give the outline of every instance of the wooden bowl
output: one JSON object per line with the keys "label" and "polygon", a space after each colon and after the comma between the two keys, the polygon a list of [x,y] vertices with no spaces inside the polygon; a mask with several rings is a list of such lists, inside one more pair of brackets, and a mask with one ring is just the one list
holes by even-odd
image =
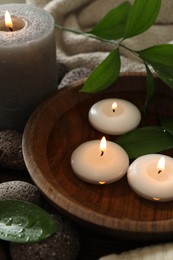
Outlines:
{"label": "wooden bowl", "polygon": [[[128,100],[135,104],[142,112],[146,96],[146,79],[145,75],[134,74],[130,75],[122,75],[114,85],[106,91],[95,94],[86,94],[78,92],[79,88],[70,88],[63,89],[50,97],[41,104],[34,112],[30,118],[25,129],[23,139],[23,152],[26,165],[32,179],[46,197],[56,206],[69,216],[83,224],[88,224],[93,228],[105,233],[127,239],[154,240],[158,240],[169,239],[173,233],[173,202],[154,202],[143,199],[133,192],[129,186],[127,181],[126,176],[115,183],[103,186],[88,184],[77,178],[71,169],[70,160],[72,152],[78,145],[86,141],[94,139],[99,139],[104,135],[92,128],[88,121],[88,113],[89,109],[95,102],[104,98],[114,97],[121,98]],[[140,126],[155,125],[159,125],[160,118],[168,116],[173,116],[173,94],[171,90],[158,79],[155,79],[157,93],[148,109],[148,113],[142,116],[142,120]],[[105,136],[109,140],[116,140],[116,136]],[[173,151],[168,151],[167,154],[171,155]]]}

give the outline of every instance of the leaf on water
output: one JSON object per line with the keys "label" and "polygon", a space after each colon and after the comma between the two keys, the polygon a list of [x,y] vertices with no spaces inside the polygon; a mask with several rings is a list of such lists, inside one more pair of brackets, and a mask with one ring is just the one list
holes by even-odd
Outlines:
{"label": "leaf on water", "polygon": [[161,0],[154,0],[150,1],[142,0],[135,0],[135,1],[130,10],[129,13],[128,17],[125,31],[124,35],[124,39],[126,39],[137,35],[145,31],[150,27],[151,27],[154,22],[156,19],[159,13],[161,4]]}
{"label": "leaf on water", "polygon": [[5,200],[0,202],[0,239],[15,242],[25,243],[26,242],[37,242],[42,240],[48,237],[57,231],[58,227],[56,223],[50,215],[45,211],[39,207],[31,203],[23,201],[17,200]]}
{"label": "leaf on water", "polygon": [[159,45],[156,45],[138,52],[139,56],[149,64],[150,64],[158,75],[166,84],[172,88],[173,88],[173,45],[171,44],[163,44]]}
{"label": "leaf on water", "polygon": [[107,57],[106,59],[102,61],[102,62],[91,74],[86,81],[82,89],[80,90],[83,92],[89,93],[93,93],[104,90],[116,81],[119,75],[120,71],[120,67],[121,65],[119,51],[118,49],[115,49],[111,51],[111,52]]}
{"label": "leaf on water", "polygon": [[87,33],[92,34],[93,34],[101,38],[111,40],[115,40],[119,39],[123,37],[129,10],[131,6],[129,2],[125,2],[108,12],[104,18],[90,31]]}
{"label": "leaf on water", "polygon": [[173,148],[173,136],[171,135],[167,132],[161,127],[142,127],[144,128],[139,128],[119,137],[116,141],[116,143],[123,147],[129,156],[130,158],[134,159],[140,156],[147,154],[160,152],[168,149]]}
{"label": "leaf on water", "polygon": [[166,131],[168,131],[172,136],[173,134],[173,118],[165,118],[161,120],[161,124]]}

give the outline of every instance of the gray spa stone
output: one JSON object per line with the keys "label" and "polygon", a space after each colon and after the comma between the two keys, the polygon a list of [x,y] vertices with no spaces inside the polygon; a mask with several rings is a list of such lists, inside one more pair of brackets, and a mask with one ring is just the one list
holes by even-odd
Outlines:
{"label": "gray spa stone", "polygon": [[86,68],[85,67],[81,68],[77,68],[70,71],[65,75],[58,86],[58,89],[60,89],[64,87],[66,87],[72,84],[72,83],[85,77],[88,77],[92,70],[90,68]]}
{"label": "gray spa stone", "polygon": [[61,63],[57,60],[56,62],[57,74],[57,79],[58,83],[59,83],[68,71],[65,65]]}
{"label": "gray spa stone", "polygon": [[22,133],[14,130],[3,130],[5,131],[0,131],[0,163],[2,167],[17,170],[26,170],[26,168],[23,157],[22,150]]}
{"label": "gray spa stone", "polygon": [[40,205],[41,200],[41,196],[37,187],[27,182],[21,181],[7,181],[9,182],[4,182],[0,184],[0,200],[14,199],[27,201],[35,204]]}
{"label": "gray spa stone", "polygon": [[61,218],[60,216],[54,215],[54,216],[56,220],[59,225],[59,229],[56,234],[39,243],[29,244],[31,243],[25,244],[11,243],[10,246],[10,253],[12,260],[73,260],[77,259],[77,257],[79,249],[79,240],[76,231],[70,222]]}

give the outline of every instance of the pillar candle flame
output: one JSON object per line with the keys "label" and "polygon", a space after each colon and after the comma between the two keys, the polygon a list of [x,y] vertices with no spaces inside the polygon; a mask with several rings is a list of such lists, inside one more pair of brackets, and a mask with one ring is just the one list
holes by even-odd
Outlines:
{"label": "pillar candle flame", "polygon": [[5,15],[5,23],[6,27],[10,29],[10,31],[12,31],[13,25],[13,24],[10,13],[6,10]]}

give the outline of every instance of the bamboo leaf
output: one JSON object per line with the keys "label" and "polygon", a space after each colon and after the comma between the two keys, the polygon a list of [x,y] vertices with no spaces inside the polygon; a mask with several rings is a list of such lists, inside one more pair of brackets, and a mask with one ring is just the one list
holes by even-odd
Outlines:
{"label": "bamboo leaf", "polygon": [[155,88],[154,79],[152,74],[148,66],[147,65],[146,63],[145,65],[147,73],[147,96],[144,109],[146,111],[148,103],[150,102],[154,94]]}
{"label": "bamboo leaf", "polygon": [[158,75],[166,84],[172,88],[173,88],[173,45],[171,44],[163,44],[159,45],[156,45],[138,52],[139,56],[149,64],[150,64]]}
{"label": "bamboo leaf", "polygon": [[120,71],[120,64],[121,66],[119,51],[118,49],[115,49],[111,51],[111,52],[107,57],[92,73],[88,78],[85,83],[82,89],[81,90],[82,92],[93,93],[100,91],[105,89],[115,82],[119,75]]}
{"label": "bamboo leaf", "polygon": [[124,35],[124,39],[126,39],[137,35],[145,31],[150,27],[151,27],[154,22],[156,19],[159,13],[161,4],[161,0],[147,0],[149,1],[143,0],[135,0],[135,1],[129,12],[125,31]]}
{"label": "bamboo leaf", "polygon": [[58,227],[57,225],[50,215],[42,209],[35,205],[24,201],[16,200],[5,200],[0,202],[0,239],[6,240],[8,241],[24,243],[25,242],[37,242],[44,239],[48,237],[57,231]]}
{"label": "bamboo leaf", "polygon": [[161,44],[159,45],[153,46],[138,52],[139,56],[148,61],[148,62],[152,61],[151,62],[162,64],[171,67],[173,67],[173,45],[171,44]]}
{"label": "bamboo leaf", "polygon": [[129,10],[131,6],[129,2],[125,2],[108,12],[104,18],[90,31],[87,33],[93,34],[101,38],[114,40],[119,39],[123,37]]}
{"label": "bamboo leaf", "polygon": [[129,157],[133,159],[146,154],[153,153],[157,153],[168,149],[173,148],[173,136],[171,135],[167,132],[161,127],[145,127],[143,128],[139,128],[132,131],[124,135],[119,137],[116,141],[116,143],[123,147],[126,151],[128,153]]}
{"label": "bamboo leaf", "polygon": [[172,136],[173,134],[173,118],[165,118],[161,120],[161,124],[166,131],[168,131]]}

